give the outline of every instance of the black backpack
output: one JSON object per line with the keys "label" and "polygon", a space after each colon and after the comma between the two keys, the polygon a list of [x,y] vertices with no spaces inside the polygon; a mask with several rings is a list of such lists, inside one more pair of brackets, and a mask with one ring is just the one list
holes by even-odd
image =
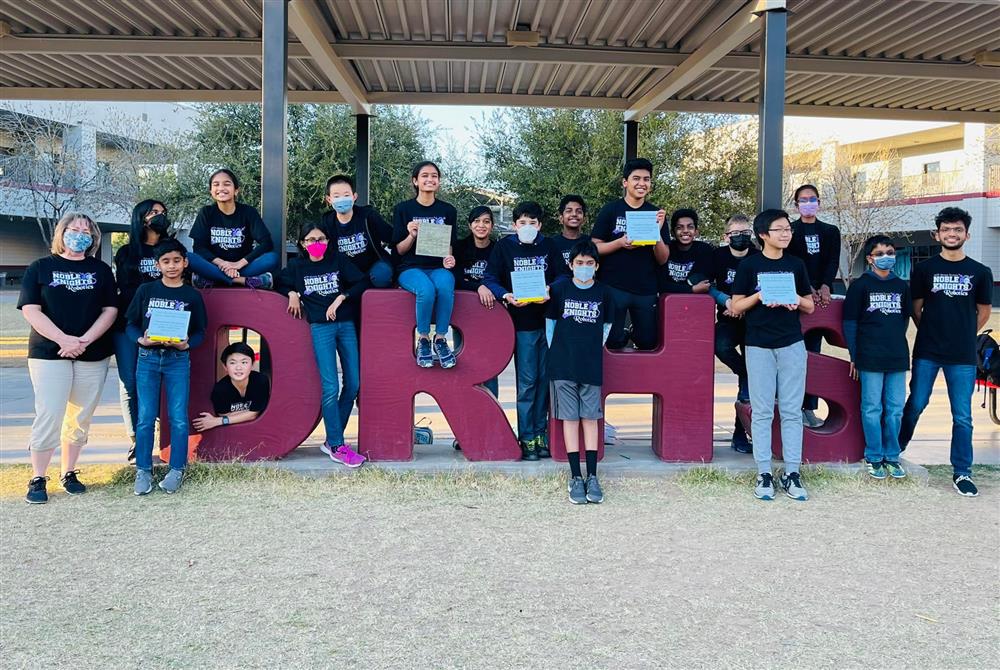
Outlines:
{"label": "black backpack", "polygon": [[996,385],[1000,385],[1000,345],[989,328],[977,337],[977,379]]}

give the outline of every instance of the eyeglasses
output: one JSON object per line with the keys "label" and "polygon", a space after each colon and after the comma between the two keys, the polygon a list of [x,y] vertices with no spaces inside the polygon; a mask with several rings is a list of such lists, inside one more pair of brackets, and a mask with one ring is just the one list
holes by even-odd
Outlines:
{"label": "eyeglasses", "polygon": [[737,231],[732,231],[725,233],[725,237],[735,237],[743,235],[750,236],[751,232],[750,230],[739,230]]}
{"label": "eyeglasses", "polygon": [[792,234],[792,227],[782,227],[780,228],[769,228],[768,231],[771,234],[776,234],[781,235],[788,234]]}
{"label": "eyeglasses", "polygon": [[798,203],[816,203],[820,200],[815,196],[810,197],[802,197],[797,200]]}
{"label": "eyeglasses", "polygon": [[966,228],[963,226],[943,226],[936,231],[940,234],[943,233],[956,233],[960,234],[965,232]]}
{"label": "eyeglasses", "polygon": [[321,242],[326,242],[328,238],[324,236],[325,237],[308,237],[304,238],[304,243],[311,244]]}

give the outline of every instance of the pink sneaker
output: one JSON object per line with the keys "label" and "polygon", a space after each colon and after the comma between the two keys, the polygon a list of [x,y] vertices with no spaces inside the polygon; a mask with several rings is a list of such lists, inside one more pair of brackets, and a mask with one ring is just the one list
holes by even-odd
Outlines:
{"label": "pink sneaker", "polygon": [[367,459],[355,451],[345,443],[337,448],[330,456],[333,461],[340,463],[350,468],[356,468],[361,466]]}

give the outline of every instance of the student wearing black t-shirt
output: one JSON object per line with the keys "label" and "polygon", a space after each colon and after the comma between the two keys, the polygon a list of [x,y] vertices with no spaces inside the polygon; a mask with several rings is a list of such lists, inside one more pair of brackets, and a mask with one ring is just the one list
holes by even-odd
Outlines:
{"label": "student wearing black t-shirt", "polygon": [[[454,301],[455,278],[451,271],[456,265],[453,250],[457,242],[457,212],[452,205],[436,198],[441,176],[437,164],[425,160],[414,167],[410,178],[417,197],[396,205],[393,216],[393,240],[398,258],[399,274],[399,286],[416,296],[416,316],[418,339],[416,350],[416,362],[419,367],[430,368],[436,359],[442,368],[455,367],[457,360],[447,341]],[[450,245],[444,258],[416,254],[419,231],[422,225],[450,225]],[[430,333],[432,315],[435,325],[435,337],[432,344]]]}
{"label": "student wearing black t-shirt", "polygon": [[[669,233],[663,229],[667,212],[645,201],[652,184],[652,163],[643,157],[625,161],[622,184],[625,191],[624,198],[606,204],[600,211],[591,234],[601,257],[601,269],[598,279],[612,288],[615,298],[616,313],[607,345],[610,350],[624,349],[629,338],[625,329],[626,317],[631,319],[631,339],[637,349],[653,349],[656,345],[657,290],[660,267],[667,262],[670,253],[667,244]],[[629,211],[656,211],[662,237],[654,245],[634,246],[626,234],[626,216]]]}
{"label": "student wearing black t-shirt", "polygon": [[[728,244],[715,250],[713,260],[713,285],[709,292],[718,305],[717,321],[715,327],[715,354],[738,378],[737,403],[749,403],[749,395],[745,353],[745,339],[746,331],[744,318],[732,311],[732,297],[736,271],[741,262],[760,251],[753,245],[751,224],[745,215],[735,213],[727,222],[723,240]],[[740,453],[752,453],[752,446],[737,413],[734,422],[734,432],[730,447]]]}
{"label": "student wearing black t-shirt", "polygon": [[[801,401],[805,387],[807,355],[803,342],[799,312],[810,313],[815,309],[804,262],[785,253],[792,236],[792,228],[786,212],[774,209],[761,212],[754,219],[753,229],[763,245],[762,253],[744,259],[737,268],[733,288],[731,311],[744,317],[746,324],[746,355],[752,416],[753,455],[759,470],[754,495],[760,500],[774,500],[774,483],[771,471],[772,425],[776,398],[781,419],[781,437],[785,471],[779,480],[788,497],[798,500],[808,500],[800,475],[802,447],[802,429]],[[792,285],[797,299],[791,304],[765,303],[761,288],[761,278],[765,275],[776,275],[768,278]]]}
{"label": "student wearing black t-shirt", "polygon": [[353,262],[362,273],[368,274],[374,288],[387,288],[392,285],[393,270],[388,249],[392,246],[392,228],[381,216],[373,206],[358,206],[353,180],[346,175],[337,174],[327,180],[325,202],[333,209],[323,214],[322,222],[332,236],[330,243],[335,244],[339,253]]}
{"label": "student wearing black t-shirt", "polygon": [[913,319],[917,327],[909,394],[901,421],[900,446],[905,449],[913,435],[918,419],[928,403],[939,369],[944,371],[952,417],[951,460],[954,486],[961,495],[974,496],[979,492],[971,478],[971,468],[973,460],[971,404],[976,372],[976,335],[991,315],[993,276],[988,267],[966,256],[962,246],[969,238],[971,215],[960,208],[949,207],[942,210],[935,219],[937,240],[941,245],[941,254],[916,265],[911,272],[910,286],[913,303]]}
{"label": "student wearing black t-shirt", "polygon": [[[321,406],[326,438],[320,450],[336,462],[355,469],[367,460],[345,441],[344,432],[358,395],[360,382],[360,362],[356,323],[356,316],[362,294],[370,284],[370,278],[364,274],[331,243],[331,235],[325,225],[304,226],[299,241],[302,254],[287,265],[279,277],[278,290],[289,297],[288,313],[297,318],[305,317],[310,326],[311,337],[322,388]],[[343,378],[341,386],[337,368],[338,357]]]}
{"label": "student wearing black t-shirt", "polygon": [[134,464],[135,452],[135,429],[138,419],[138,407],[135,375],[138,355],[138,344],[126,334],[125,314],[140,284],[159,279],[160,273],[154,258],[154,248],[162,240],[167,238],[169,224],[165,205],[160,201],[148,199],[137,204],[132,211],[129,242],[120,248],[114,258],[115,275],[119,298],[118,305],[118,316],[113,331],[114,348],[119,381],[119,392],[122,416],[131,444],[128,455],[128,461]]}
{"label": "student wearing black t-shirt", "polygon": [[566,275],[570,276],[569,261],[570,251],[579,241],[587,241],[591,239],[590,235],[584,234],[582,230],[586,223],[586,203],[581,195],[570,194],[563,197],[559,204],[559,221],[562,229],[560,234],[550,238],[553,244],[563,257]]}
{"label": "student wearing black t-shirt", "polygon": [[[186,249],[178,240],[168,239],[156,246],[155,255],[161,276],[158,281],[146,283],[139,287],[126,315],[128,334],[136,340],[140,347],[137,366],[138,420],[136,431],[136,468],[135,495],[145,495],[153,490],[152,459],[154,428],[160,409],[161,385],[166,399],[170,425],[170,470],[158,486],[167,493],[175,493],[181,486],[188,456],[190,363],[189,350],[200,345],[204,338],[207,321],[204,302],[199,291],[184,282],[183,275],[188,266]],[[178,341],[164,341],[148,331],[155,310],[190,312],[186,339]]]}
{"label": "student wearing black t-shirt", "polygon": [[673,212],[670,218],[670,230],[674,239],[669,243],[670,252],[668,261],[660,270],[659,292],[669,294],[705,294],[710,292],[714,249],[708,244],[697,239],[699,221],[697,213],[694,209],[681,208]]}
{"label": "student wearing black t-shirt", "polygon": [[272,272],[280,265],[280,256],[274,249],[273,241],[258,212],[254,207],[238,202],[239,180],[230,170],[224,168],[216,171],[209,177],[209,192],[215,203],[204,207],[199,211],[190,234],[193,244],[193,252],[188,259],[195,276],[195,285],[201,288],[210,287],[218,283],[225,285],[245,285],[252,288],[269,289],[273,284]]}
{"label": "student wearing black t-shirt", "polygon": [[533,202],[521,202],[513,210],[515,235],[508,236],[497,243],[489,261],[483,281],[497,299],[505,302],[515,327],[515,348],[514,357],[516,373],[518,438],[522,449],[522,459],[531,461],[550,456],[547,433],[548,407],[548,388],[546,380],[546,360],[548,349],[545,338],[545,305],[548,295],[542,301],[532,302],[518,300],[514,298],[512,277],[516,272],[538,270],[543,271],[547,288],[552,286],[556,280],[564,277],[561,271],[562,258],[549,239],[539,234],[543,214],[540,206]]}
{"label": "student wearing black t-shirt", "polygon": [[[568,488],[570,501],[576,504],[603,502],[603,493],[597,476],[598,422],[602,415],[603,349],[613,321],[613,297],[608,287],[595,281],[594,276],[599,266],[597,249],[593,242],[585,240],[577,243],[571,251],[572,280],[559,282],[552,287],[546,315],[546,340],[550,348],[547,366],[555,418],[561,421],[571,473]],[[586,456],[587,480],[582,477],[579,452],[581,427]]]}
{"label": "student wearing black t-shirt", "polygon": [[905,379],[909,364],[909,351],[906,334],[911,309],[909,286],[892,272],[896,262],[895,247],[890,238],[878,234],[866,240],[863,249],[865,259],[870,269],[849,285],[843,310],[843,328],[851,359],[851,376],[861,383],[861,416],[865,439],[865,458],[869,475],[877,479],[906,477],[899,461],[900,448],[898,438],[905,397]]}
{"label": "student wearing black t-shirt", "polygon": [[234,342],[225,348],[220,357],[227,374],[214,385],[211,395],[211,400],[214,413],[202,412],[192,423],[195,429],[200,432],[219,427],[251,421],[257,418],[268,404],[270,393],[270,382],[266,375],[254,370],[255,353],[250,346],[242,342]]}
{"label": "student wearing black t-shirt", "polygon": [[[494,309],[496,300],[495,296],[482,282],[487,264],[495,245],[492,236],[494,226],[493,211],[488,206],[477,206],[470,211],[467,218],[470,231],[470,235],[458,241],[454,247],[456,281],[458,290],[476,291],[482,305],[487,309]],[[494,396],[498,398],[498,378],[494,377],[483,384]],[[454,334],[455,348],[459,348],[462,336],[456,330]]]}
{"label": "student wearing black t-shirt", "polygon": [[[809,183],[798,187],[794,192],[793,199],[801,217],[792,223],[793,231],[792,241],[788,248],[788,253],[802,259],[805,264],[810,281],[813,301],[816,306],[824,308],[830,304],[832,287],[836,276],[841,253],[841,236],[838,228],[817,218],[820,202],[818,189]],[[824,422],[815,415],[819,398],[806,394],[803,401],[803,424],[809,427],[820,427]],[[808,352],[820,353],[822,344],[822,332],[813,331],[805,335],[805,345]]]}
{"label": "student wearing black t-shirt", "polygon": [[31,327],[28,343],[28,369],[35,396],[35,416],[28,445],[33,473],[25,499],[29,503],[45,503],[48,499],[45,473],[56,448],[61,446],[61,484],[68,494],[81,494],[87,490],[77,477],[76,465],[81,449],[86,445],[92,416],[99,403],[107,374],[112,347],[111,329],[117,314],[117,299],[113,275],[109,266],[95,257],[100,250],[101,232],[91,218],[82,213],[70,212],[62,217],[53,231],[51,254],[34,262],[25,271],[17,307]]}

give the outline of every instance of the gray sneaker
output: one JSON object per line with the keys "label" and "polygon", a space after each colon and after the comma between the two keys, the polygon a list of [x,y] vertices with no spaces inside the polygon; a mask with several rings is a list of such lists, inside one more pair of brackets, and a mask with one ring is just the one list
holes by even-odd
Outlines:
{"label": "gray sneaker", "polygon": [[597,477],[596,475],[589,475],[586,480],[585,484],[587,501],[591,503],[601,503],[603,500],[603,492]]}
{"label": "gray sneaker", "polygon": [[802,410],[802,417],[803,425],[810,428],[817,428],[823,426],[824,422],[823,420],[816,416],[814,410]]}
{"label": "gray sneaker", "polygon": [[164,491],[169,494],[177,492],[181,486],[183,478],[183,470],[171,469],[159,484],[159,487]]}
{"label": "gray sneaker", "polygon": [[755,497],[761,500],[770,501],[774,499],[775,491],[772,473],[760,473],[757,477],[754,493]]}
{"label": "gray sneaker", "polygon": [[585,504],[588,502],[588,498],[584,481],[581,477],[572,477],[570,480],[568,485],[569,499],[573,504]]}
{"label": "gray sneaker", "polygon": [[781,475],[780,482],[787,496],[795,500],[804,501],[808,500],[808,495],[800,480],[800,475],[797,471]]}
{"label": "gray sneaker", "polygon": [[151,471],[137,469],[136,474],[134,490],[134,495],[141,496],[149,494],[153,489],[153,481]]}

